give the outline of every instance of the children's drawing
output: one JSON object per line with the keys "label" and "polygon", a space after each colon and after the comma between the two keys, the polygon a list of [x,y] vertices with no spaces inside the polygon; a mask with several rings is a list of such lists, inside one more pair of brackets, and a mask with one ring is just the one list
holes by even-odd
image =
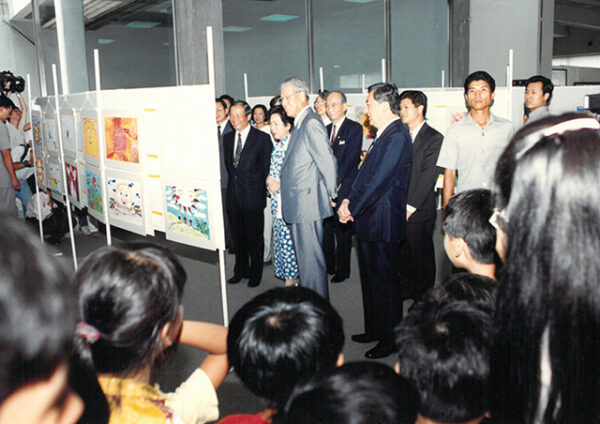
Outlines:
{"label": "children's drawing", "polygon": [[38,184],[44,186],[45,186],[45,167],[43,157],[40,156],[36,156],[36,160],[35,164],[36,170],[36,175],[38,180]]}
{"label": "children's drawing", "polygon": [[138,126],[138,118],[109,116],[104,118],[105,130],[106,158],[111,160],[134,163],[139,163]]}
{"label": "children's drawing", "polygon": [[33,140],[35,144],[36,149],[42,147],[42,124],[40,116],[32,113],[32,124]]}
{"label": "children's drawing", "polygon": [[44,119],[43,124],[43,130],[44,138],[46,149],[49,153],[55,153],[55,154],[59,151],[59,147],[56,132],[56,123],[54,119]]}
{"label": "children's drawing", "polygon": [[79,174],[77,166],[73,165],[69,163],[65,163],[65,168],[67,179],[67,186],[68,194],[73,201],[77,203],[81,202],[80,201],[79,186]]}
{"label": "children's drawing", "polygon": [[103,214],[102,194],[101,179],[99,170],[94,169],[86,164],[86,180],[88,203],[88,208],[98,213],[99,214]]}
{"label": "children's drawing", "polygon": [[97,118],[89,117],[82,117],[82,130],[84,145],[84,153],[88,156],[94,158],[99,159],[98,127]]}
{"label": "children's drawing", "polygon": [[63,194],[63,189],[62,170],[58,161],[53,160],[49,159],[47,162],[48,174],[47,176],[48,180],[48,186],[53,192],[59,196]]}
{"label": "children's drawing", "polygon": [[208,200],[206,191],[198,188],[181,186],[182,185],[166,185],[165,190],[167,210],[167,232],[173,233],[206,240],[210,240],[210,229],[208,215]]}
{"label": "children's drawing", "polygon": [[61,127],[63,147],[65,153],[70,153],[70,156],[74,157],[76,152],[75,124],[74,119],[72,112],[68,111],[63,115],[61,115]]}

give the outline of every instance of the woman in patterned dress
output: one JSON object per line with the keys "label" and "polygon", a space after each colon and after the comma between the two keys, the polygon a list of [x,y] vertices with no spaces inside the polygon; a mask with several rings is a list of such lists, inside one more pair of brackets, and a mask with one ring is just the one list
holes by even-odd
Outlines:
{"label": "woman in patterned dress", "polygon": [[269,119],[273,136],[278,141],[273,148],[272,152],[270,170],[267,180],[268,189],[271,194],[271,200],[273,219],[273,257],[274,271],[276,276],[285,280],[286,286],[295,285],[295,280],[298,275],[298,267],[293,243],[289,229],[282,217],[281,207],[280,184],[280,173],[283,163],[288,145],[289,137],[293,122],[293,118],[287,116],[284,109],[280,106],[276,106],[270,110]]}

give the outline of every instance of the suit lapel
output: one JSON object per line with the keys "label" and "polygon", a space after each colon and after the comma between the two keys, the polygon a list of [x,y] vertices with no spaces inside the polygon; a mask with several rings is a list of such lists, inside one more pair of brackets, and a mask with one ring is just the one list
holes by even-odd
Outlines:
{"label": "suit lapel", "polygon": [[252,143],[255,135],[254,133],[255,129],[251,127],[246,140],[243,146],[240,156],[240,163],[244,163],[246,156],[248,156],[249,152],[252,148]]}

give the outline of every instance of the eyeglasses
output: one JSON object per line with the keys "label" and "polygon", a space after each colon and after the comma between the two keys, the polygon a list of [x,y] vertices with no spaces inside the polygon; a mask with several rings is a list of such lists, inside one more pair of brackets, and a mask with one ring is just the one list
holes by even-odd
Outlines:
{"label": "eyeglasses", "polygon": [[505,214],[504,210],[499,210],[501,209],[494,208],[494,211],[492,215],[488,220],[491,225],[497,230],[504,231],[504,229],[506,225],[509,221]]}
{"label": "eyeglasses", "polygon": [[538,130],[526,136],[524,144],[520,151],[515,154],[515,159],[518,160],[522,157],[540,141],[544,138],[552,136],[559,136],[568,131],[574,131],[587,129],[592,130],[600,130],[600,122],[591,116],[589,117],[580,117],[558,123],[552,126]]}

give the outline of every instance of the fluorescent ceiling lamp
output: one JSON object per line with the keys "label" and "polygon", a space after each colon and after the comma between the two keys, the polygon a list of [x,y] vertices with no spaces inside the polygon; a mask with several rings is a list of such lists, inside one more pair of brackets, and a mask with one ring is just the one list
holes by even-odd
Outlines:
{"label": "fluorescent ceiling lamp", "polygon": [[113,43],[116,40],[110,39],[98,39],[98,44],[102,44],[104,45]]}
{"label": "fluorescent ceiling lamp", "polygon": [[152,28],[157,26],[160,25],[160,22],[142,21],[133,21],[129,23],[125,26],[132,28]]}
{"label": "fluorescent ceiling lamp", "polygon": [[299,17],[295,15],[275,14],[271,14],[273,15],[266,16],[261,18],[262,21],[273,22],[285,22],[293,20],[298,18]]}
{"label": "fluorescent ceiling lamp", "polygon": [[376,1],[377,0],[342,0],[344,1],[352,3],[364,4],[369,3]]}
{"label": "fluorescent ceiling lamp", "polygon": [[228,32],[243,32],[251,30],[251,28],[249,27],[232,26],[228,26],[223,28],[223,31]]}

